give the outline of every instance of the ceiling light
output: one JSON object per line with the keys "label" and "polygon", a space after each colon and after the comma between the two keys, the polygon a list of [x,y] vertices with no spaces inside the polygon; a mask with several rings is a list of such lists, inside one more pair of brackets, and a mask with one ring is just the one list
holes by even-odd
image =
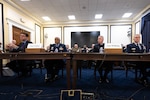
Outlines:
{"label": "ceiling light", "polygon": [[104,14],[95,14],[95,19],[101,19],[103,15]]}
{"label": "ceiling light", "polygon": [[32,1],[30,0],[19,0],[22,1]]}
{"label": "ceiling light", "polygon": [[70,15],[68,16],[69,20],[75,20],[76,19],[74,15]]}
{"label": "ceiling light", "polygon": [[51,19],[47,16],[43,16],[42,18],[46,21],[50,21]]}
{"label": "ceiling light", "polygon": [[131,13],[126,13],[121,17],[123,18],[127,18],[131,16],[133,14]]}

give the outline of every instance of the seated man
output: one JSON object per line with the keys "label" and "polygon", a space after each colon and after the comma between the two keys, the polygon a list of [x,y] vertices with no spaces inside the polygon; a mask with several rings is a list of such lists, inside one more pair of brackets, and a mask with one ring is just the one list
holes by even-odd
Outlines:
{"label": "seated man", "polygon": [[82,51],[80,52],[84,53],[88,53],[89,51],[88,52],[88,47],[85,45],[84,44],[82,50],[81,48]]}
{"label": "seated man", "polygon": [[80,48],[77,43],[74,43],[74,47],[73,45],[71,52],[75,53],[79,53],[80,52]]}
{"label": "seated man", "polygon": [[[111,69],[112,71],[112,62],[110,61],[100,61],[100,60],[96,62],[96,68],[98,69],[100,76],[99,83],[101,83],[105,81],[105,82],[109,83],[109,81],[107,77],[107,76],[110,71]],[[97,52],[102,53],[104,49],[104,45],[103,40],[104,40],[103,36],[98,36],[98,41],[97,39],[98,43],[94,45],[94,47],[93,52]],[[103,73],[103,69],[104,71],[104,76]]]}
{"label": "seated man", "polygon": [[92,44],[91,49],[89,51],[90,53],[93,52],[93,51],[95,44]]}
{"label": "seated man", "polygon": [[[90,68],[95,65],[95,61],[91,60],[89,60],[88,63],[88,68]],[[92,44],[91,48],[89,49],[89,53],[93,53],[93,51],[95,44]]]}
{"label": "seated man", "polygon": [[71,52],[71,48],[70,50],[69,45],[66,45],[67,52]]}
{"label": "seated man", "polygon": [[[60,68],[63,67],[65,63],[63,59],[61,60],[45,60],[44,63],[45,66],[47,71],[47,76],[46,74],[45,80],[46,82],[55,80],[57,78],[58,74]],[[50,45],[50,47],[49,51],[52,52],[67,52],[66,46],[64,44],[60,43],[60,38],[59,37],[55,37],[55,43]]]}
{"label": "seated man", "polygon": [[[136,34],[134,37],[134,42],[130,44],[127,45],[126,52],[129,53],[143,53],[147,50],[146,49],[144,45],[140,43],[140,34]],[[134,63],[136,66],[136,68],[140,69],[141,72],[143,76],[137,80],[140,82],[144,85],[147,85],[148,80],[147,77],[147,73],[146,69],[150,64],[149,62],[145,62],[139,61],[136,62],[136,61],[130,63]]]}
{"label": "seated man", "polygon": [[16,40],[12,40],[12,42],[6,45],[6,50],[10,50],[14,48],[10,48],[14,46],[12,45],[16,45]]}
{"label": "seated man", "polygon": [[[15,60],[11,61],[5,65],[14,71],[18,73],[19,72],[21,71],[22,73],[21,77],[22,76],[26,76],[27,72],[28,74],[28,69],[25,67],[28,65],[34,62],[30,60]],[[20,33],[20,37],[21,43],[17,46],[15,43],[11,43],[11,46],[9,43],[7,46],[7,50],[8,48],[9,52],[25,52],[25,48],[27,48],[28,43],[33,43],[29,41],[28,40],[28,34],[24,32]]]}

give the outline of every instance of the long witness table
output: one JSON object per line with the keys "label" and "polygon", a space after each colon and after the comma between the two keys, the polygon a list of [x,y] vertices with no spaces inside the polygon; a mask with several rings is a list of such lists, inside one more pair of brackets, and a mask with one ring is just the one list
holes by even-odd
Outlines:
{"label": "long witness table", "polygon": [[76,53],[72,54],[73,58],[72,57],[73,63],[73,75],[72,86],[74,90],[76,88],[77,78],[77,65],[76,67],[77,63],[76,65],[77,60],[97,60],[112,61],[150,61],[150,54],[148,53],[121,53],[119,54],[115,53],[117,54],[113,53]]}
{"label": "long witness table", "polygon": [[50,59],[48,60],[55,59],[66,59],[66,70],[67,84],[67,88],[70,89],[70,83],[71,85],[70,76],[70,71],[71,73],[70,68],[70,60],[71,58],[70,53],[65,52],[67,53],[62,52],[64,53],[52,53],[48,52],[34,53],[22,53],[18,52],[20,53],[0,53],[0,74],[2,77],[2,71],[3,65],[2,60],[4,59],[19,60],[41,60]]}

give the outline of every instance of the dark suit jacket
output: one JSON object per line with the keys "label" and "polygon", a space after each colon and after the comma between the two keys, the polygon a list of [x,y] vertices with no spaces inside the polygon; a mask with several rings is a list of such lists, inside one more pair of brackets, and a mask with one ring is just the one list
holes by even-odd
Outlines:
{"label": "dark suit jacket", "polygon": [[10,52],[21,52],[19,51],[24,52],[25,52],[25,50],[27,47],[29,43],[33,43],[29,41],[24,41],[26,42],[22,42],[19,44],[17,49],[14,49]]}
{"label": "dark suit jacket", "polygon": [[[101,63],[104,63],[102,64],[103,67],[106,67],[106,70],[111,70],[112,67],[112,61],[105,61],[103,62],[100,60],[97,61],[96,66],[97,68],[100,68],[99,66],[100,66]],[[104,49],[104,45],[106,45],[104,43],[100,45],[100,44],[95,44],[94,49],[93,49],[93,52],[99,52],[100,47],[102,47]],[[102,67],[101,67],[102,68]]]}
{"label": "dark suit jacket", "polygon": [[134,43],[130,43],[132,44],[128,44],[126,50],[127,53],[143,53],[145,50],[145,48],[143,44],[140,44],[141,49]]}
{"label": "dark suit jacket", "polygon": [[[131,61],[128,63],[126,64],[130,64],[130,63],[135,65],[136,67],[134,68],[139,68],[140,69],[142,74],[143,74],[143,78],[146,78],[147,77],[147,73],[146,68],[149,67],[150,63],[150,62],[146,61],[147,62],[143,61],[132,61],[131,63]],[[141,48],[140,50],[137,45],[134,43],[132,43],[128,45],[127,46],[126,52],[129,53],[143,53],[147,50],[146,49],[143,44],[140,44]]]}
{"label": "dark suit jacket", "polygon": [[[17,72],[22,71],[20,72],[24,73],[29,69],[29,65],[31,69],[31,66],[35,63],[34,60],[12,60],[12,61],[6,64],[6,66],[10,68],[14,71]],[[29,41],[24,41],[24,43],[22,42],[19,44],[17,49],[14,49],[9,52],[25,52],[25,50],[27,47],[29,43],[33,43]]]}
{"label": "dark suit jacket", "polygon": [[94,52],[99,52],[100,47],[102,47],[104,50],[104,42],[102,45],[98,44],[95,44],[93,51]]}
{"label": "dark suit jacket", "polygon": [[50,52],[55,52],[55,48],[56,50],[57,48],[58,52],[67,52],[66,46],[65,45],[60,43],[59,46],[56,46],[56,44],[50,44]]}
{"label": "dark suit jacket", "polygon": [[94,49],[93,48],[88,51],[91,53],[92,53]]}

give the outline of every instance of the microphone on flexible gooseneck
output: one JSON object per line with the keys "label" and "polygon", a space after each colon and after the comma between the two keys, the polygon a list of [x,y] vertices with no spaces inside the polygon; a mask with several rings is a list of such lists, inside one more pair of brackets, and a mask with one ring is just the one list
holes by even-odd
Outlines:
{"label": "microphone on flexible gooseneck", "polygon": [[146,52],[146,47],[143,43],[142,45],[144,52],[145,54]]}

